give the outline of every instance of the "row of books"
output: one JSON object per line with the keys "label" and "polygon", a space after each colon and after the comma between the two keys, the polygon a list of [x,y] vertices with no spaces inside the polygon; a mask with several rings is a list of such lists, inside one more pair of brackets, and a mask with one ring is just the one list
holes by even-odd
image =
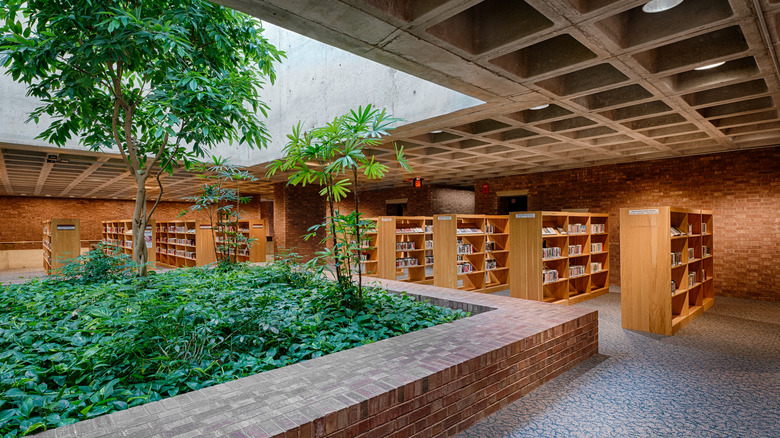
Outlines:
{"label": "row of books", "polygon": [[695,271],[693,272],[689,272],[688,275],[688,286],[689,288],[694,286],[696,283],[696,273]]}
{"label": "row of books", "polygon": [[493,270],[497,268],[497,261],[494,259],[486,259],[485,262],[485,270]]}
{"label": "row of books", "polygon": [[457,254],[470,254],[474,253],[474,246],[470,244],[460,244],[458,245],[457,246]]}
{"label": "row of books", "polygon": [[582,249],[582,245],[578,244],[576,245],[569,245],[568,248],[569,252],[569,256],[579,255],[583,254]]}
{"label": "row of books", "polygon": [[605,233],[606,231],[606,224],[591,224],[591,233],[594,234]]}
{"label": "row of books", "polygon": [[474,271],[473,265],[472,264],[468,262],[463,262],[465,263],[461,263],[457,264],[457,274],[462,274],[469,273]]}
{"label": "row of books", "polygon": [[674,226],[671,226],[671,236],[673,237],[686,235],[687,234],[681,231],[681,230]]}
{"label": "row of books", "polygon": [[425,240],[424,245],[426,250],[431,249],[433,249],[433,240]]}
{"label": "row of books", "polygon": [[569,266],[569,278],[577,277],[578,276],[586,275],[586,266],[584,265],[573,265]]}
{"label": "row of books", "polygon": [[185,258],[194,259],[196,258],[196,252],[192,251],[186,251],[174,249],[165,249],[158,247],[156,251],[158,253],[172,255]]}
{"label": "row of books", "polygon": [[217,253],[222,254],[231,254],[235,251],[236,255],[241,256],[249,257],[250,253],[249,249],[242,249],[240,248],[236,250],[225,248],[221,249],[218,249]]}
{"label": "row of books", "polygon": [[196,230],[194,229],[196,228],[188,228],[185,226],[170,226],[166,227],[162,227],[157,229],[157,232],[179,233],[183,233],[194,234]]}
{"label": "row of books", "polygon": [[416,243],[413,241],[404,241],[400,242],[396,242],[396,251],[408,251],[415,250],[416,248]]}
{"label": "row of books", "polygon": [[688,248],[688,260],[690,261],[695,259],[695,248]]}
{"label": "row of books", "polygon": [[109,245],[116,246],[123,246],[123,240],[114,239],[110,238],[107,238],[103,240],[103,242]]}
{"label": "row of books", "polygon": [[554,282],[559,280],[559,274],[557,270],[545,269],[544,269],[542,273],[543,275],[543,283],[549,283]]}
{"label": "row of books", "polygon": [[116,233],[120,234],[125,232],[125,227],[104,227],[103,229],[104,233]]}
{"label": "row of books", "polygon": [[425,258],[425,264],[430,265],[432,265],[434,262],[434,256],[432,255],[426,255]]}
{"label": "row of books", "polygon": [[402,258],[397,258],[396,261],[396,268],[400,268],[409,267],[419,266],[419,262],[417,258],[411,257],[406,257]]}
{"label": "row of books", "polygon": [[496,250],[496,242],[490,241],[489,241],[485,243],[485,250],[486,252],[490,252]]}
{"label": "row of books", "polygon": [[683,264],[683,261],[682,252],[671,252],[671,266],[673,267],[678,266]]}
{"label": "row of books", "polygon": [[707,257],[712,255],[712,250],[710,246],[703,245],[702,248],[702,257]]}
{"label": "row of books", "polygon": [[484,234],[484,233],[481,229],[477,228],[457,228],[457,234]]}
{"label": "row of books", "polygon": [[[195,240],[191,239],[171,238],[162,237],[158,239],[157,243],[160,244],[169,243],[167,244],[186,245],[195,246]],[[218,237],[218,242],[220,241]]]}
{"label": "row of books", "polygon": [[433,225],[425,225],[425,233],[433,233]]}
{"label": "row of books", "polygon": [[359,256],[360,261],[368,261],[369,259],[369,254],[367,253],[360,253]]}
{"label": "row of books", "polygon": [[568,227],[568,233],[571,234],[586,234],[587,230],[585,224],[580,224],[576,223],[578,224],[569,224]]}
{"label": "row of books", "polygon": [[600,271],[603,270],[603,264],[600,262],[592,262],[590,263],[591,273],[595,273]]}
{"label": "row of books", "polygon": [[542,248],[543,254],[543,259],[549,259],[560,258],[561,256],[561,248],[559,247],[550,247],[548,248]]}
{"label": "row of books", "polygon": [[556,228],[552,227],[543,227],[542,230],[542,235],[551,235],[566,234],[561,227],[557,227],[559,231],[556,231]]}
{"label": "row of books", "polygon": [[424,232],[422,227],[404,227],[400,228],[396,228],[396,232],[397,234],[410,233],[422,233]]}
{"label": "row of books", "polygon": [[489,234],[493,234],[496,233],[496,227],[493,225],[488,225],[490,224],[486,225],[485,226],[485,233]]}
{"label": "row of books", "polygon": [[591,243],[591,252],[593,253],[602,252],[603,250],[603,243],[599,242],[600,243]]}

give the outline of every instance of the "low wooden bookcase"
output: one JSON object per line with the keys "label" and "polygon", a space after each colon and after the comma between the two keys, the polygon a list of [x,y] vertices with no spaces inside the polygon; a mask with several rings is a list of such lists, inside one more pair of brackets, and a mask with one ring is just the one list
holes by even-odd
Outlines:
{"label": "low wooden bookcase", "polygon": [[621,312],[623,328],[667,335],[675,333],[714,304],[713,245],[713,218],[712,211],[665,206],[645,208],[623,208],[620,214],[621,281]]}
{"label": "low wooden bookcase", "polygon": [[433,284],[437,286],[484,293],[490,293],[509,289],[510,267],[509,247],[510,237],[507,216],[468,215],[451,214],[449,215],[435,215],[433,219],[433,244],[435,261]]}
{"label": "low wooden bookcase", "polygon": [[607,214],[534,211],[509,214],[509,231],[512,237],[509,249],[510,265],[510,296],[519,298],[570,305],[608,293],[609,289],[609,226]]}
{"label": "low wooden bookcase", "polygon": [[[251,263],[264,262],[266,258],[265,250],[266,234],[266,221],[261,219],[259,220],[240,219],[237,223],[238,232],[242,234],[248,239],[254,239],[250,244],[240,243],[236,256],[237,261],[242,263],[247,262]],[[218,247],[223,238],[222,233],[218,230],[216,234],[218,252],[223,251]]]}
{"label": "low wooden bookcase", "polygon": [[[102,234],[102,239],[103,243],[131,257],[133,256],[133,230],[134,226],[132,220],[115,220],[111,221],[103,221],[102,224],[103,229]],[[147,260],[150,262],[156,261],[156,221],[150,220],[147,225],[144,237],[148,254]]]}
{"label": "low wooden bookcase", "polygon": [[377,227],[376,248],[373,252],[369,251],[369,259],[375,256],[377,267],[377,277],[379,278],[403,281],[422,284],[432,284],[433,278],[426,273],[433,264],[431,251],[433,243],[433,234],[429,227],[432,219],[428,217],[408,217],[384,216],[376,219]]}
{"label": "low wooden bookcase", "polygon": [[43,235],[42,239],[43,251],[43,267],[48,275],[59,269],[65,264],[80,255],[80,219],[50,219],[43,222]]}
{"label": "low wooden bookcase", "polygon": [[166,265],[172,267],[184,267],[203,266],[217,261],[214,247],[214,237],[209,222],[197,220],[178,220],[174,221],[156,221],[156,254],[158,264]]}

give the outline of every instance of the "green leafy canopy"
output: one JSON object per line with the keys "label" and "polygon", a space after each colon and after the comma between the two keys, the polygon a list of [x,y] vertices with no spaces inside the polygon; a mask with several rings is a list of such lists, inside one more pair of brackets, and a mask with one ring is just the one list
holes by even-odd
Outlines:
{"label": "green leafy canopy", "polygon": [[[243,14],[205,0],[102,1],[34,0],[0,0],[0,43],[1,61],[13,79],[27,85],[29,94],[43,102],[29,117],[37,123],[42,115],[53,116],[54,122],[39,136],[61,147],[72,137],[79,137],[82,144],[94,150],[119,146],[126,149],[136,148],[135,154],[142,169],[149,155],[155,156],[170,137],[177,144],[190,144],[196,155],[203,155],[203,147],[226,141],[264,146],[268,139],[267,129],[256,113],[266,114],[268,107],[258,97],[264,79],[275,80],[274,62],[285,56],[264,38],[259,22]],[[112,128],[112,115],[119,115],[116,133]]]}

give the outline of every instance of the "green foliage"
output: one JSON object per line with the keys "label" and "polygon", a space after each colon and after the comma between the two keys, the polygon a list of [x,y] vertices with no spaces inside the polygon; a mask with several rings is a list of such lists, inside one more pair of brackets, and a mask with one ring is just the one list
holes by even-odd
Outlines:
{"label": "green foliage", "polygon": [[367,290],[359,308],[344,307],[337,286],[287,259],[263,268],[244,267],[225,271],[197,268],[177,270],[144,278],[122,278],[105,283],[33,281],[0,289],[0,435],[17,436],[74,422],[372,342],[463,317],[463,312],[440,308],[372,288]]}
{"label": "green foliage", "polygon": [[136,268],[134,261],[128,256],[114,247],[100,243],[97,247],[65,264],[57,271],[54,280],[59,281],[88,283],[112,281],[116,279],[130,278],[134,275]]}
{"label": "green foliage", "polygon": [[[384,110],[375,109],[368,105],[336,118],[325,125],[303,133],[301,122],[294,126],[284,150],[285,157],[268,165],[267,173],[269,177],[279,171],[289,172],[288,184],[305,186],[314,183],[322,187],[320,195],[326,197],[330,214],[323,224],[311,227],[306,239],[315,236],[321,228],[325,230],[324,242],[331,241],[331,247],[317,253],[318,259],[325,263],[331,262],[335,266],[337,282],[342,285],[345,294],[352,290],[352,274],[360,253],[359,243],[364,239],[367,222],[362,220],[359,210],[358,193],[359,175],[372,179],[382,179],[389,170],[387,165],[375,161],[374,156],[366,154],[366,148],[376,147],[382,144],[381,138],[401,119],[394,118]],[[346,198],[351,191],[354,199],[354,213],[346,215],[338,214],[334,205]],[[402,149],[395,147],[396,161],[403,170],[411,171]],[[357,296],[362,297],[362,274],[358,269]]]}
{"label": "green foliage", "polygon": [[205,181],[201,186],[200,193],[195,196],[184,198],[194,204],[190,208],[181,211],[179,217],[191,212],[198,212],[205,213],[209,219],[215,243],[214,247],[216,259],[221,267],[237,263],[237,255],[239,250],[249,250],[257,239],[250,238],[239,230],[238,221],[244,216],[239,205],[251,202],[251,197],[241,196],[240,185],[241,181],[256,181],[257,178],[237,166],[230,164],[228,160],[217,157],[212,157],[213,161],[209,164],[199,163],[198,168],[200,172],[198,178]]}
{"label": "green foliage", "polygon": [[[205,0],[85,1],[48,0],[0,0],[0,62],[15,81],[26,84],[29,95],[42,102],[31,114],[28,121],[54,120],[38,137],[61,147],[73,138],[91,150],[118,149],[137,185],[136,206],[133,217],[138,241],[164,191],[159,175],[183,163],[186,167],[194,157],[204,157],[205,149],[225,141],[264,148],[270,137],[258,113],[266,117],[268,108],[259,95],[265,80],[275,81],[274,64],[285,56],[263,37],[259,21],[236,11]],[[147,213],[146,180],[154,173],[160,190],[153,208]],[[146,247],[139,243],[134,249],[134,258],[145,274]]]}

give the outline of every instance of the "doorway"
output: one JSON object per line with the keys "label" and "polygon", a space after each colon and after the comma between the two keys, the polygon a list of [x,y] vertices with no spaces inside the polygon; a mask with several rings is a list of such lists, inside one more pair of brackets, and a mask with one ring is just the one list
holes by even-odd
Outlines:
{"label": "doorway", "polygon": [[407,208],[407,203],[388,203],[386,206],[386,216],[404,216]]}
{"label": "doorway", "polygon": [[498,215],[504,215],[508,214],[512,212],[521,212],[528,211],[528,200],[527,195],[518,195],[514,196],[506,196],[498,198]]}

